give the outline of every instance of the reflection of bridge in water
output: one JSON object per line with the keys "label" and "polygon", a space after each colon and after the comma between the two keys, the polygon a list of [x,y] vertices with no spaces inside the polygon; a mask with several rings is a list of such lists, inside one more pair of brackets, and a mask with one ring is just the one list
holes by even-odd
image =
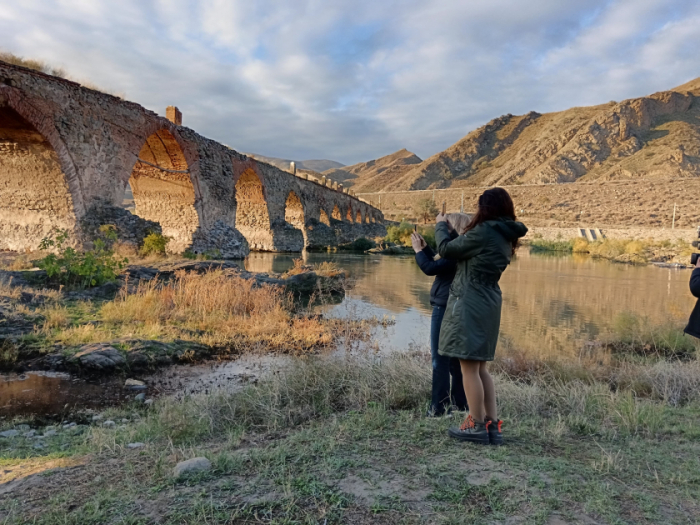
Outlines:
{"label": "reflection of bridge in water", "polygon": [[[305,247],[336,245],[363,236],[385,235],[382,212],[329,181],[318,181],[305,175],[297,176],[248,157],[182,126],[178,108],[169,107],[165,119],[134,103],[89,89],[70,81],[0,62],[0,249],[35,249],[42,238],[54,227],[69,229],[77,242],[84,240],[101,224],[115,224],[122,239],[138,243],[148,231],[161,231],[172,238],[169,249],[175,252],[217,250],[227,257],[245,256],[249,249],[271,251],[300,251]],[[133,191],[134,215],[122,207],[127,183]]]}

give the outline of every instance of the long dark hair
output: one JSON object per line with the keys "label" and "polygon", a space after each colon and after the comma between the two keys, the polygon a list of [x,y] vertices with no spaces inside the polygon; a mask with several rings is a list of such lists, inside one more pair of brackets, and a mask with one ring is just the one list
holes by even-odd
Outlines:
{"label": "long dark hair", "polygon": [[[505,189],[496,187],[487,190],[479,197],[478,204],[478,210],[466,228],[466,231],[472,230],[477,226],[487,221],[502,218],[507,218],[512,220],[516,220],[516,218],[513,201],[509,194]],[[514,254],[518,244],[517,240],[512,243]]]}

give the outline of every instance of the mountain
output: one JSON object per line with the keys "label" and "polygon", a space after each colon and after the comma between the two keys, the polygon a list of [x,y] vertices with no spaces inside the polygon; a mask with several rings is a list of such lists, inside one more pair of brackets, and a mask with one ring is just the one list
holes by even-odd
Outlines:
{"label": "mountain", "polygon": [[[296,163],[297,169],[303,169],[318,172],[322,172],[326,170],[343,167],[343,164],[332,160],[322,159],[311,159],[313,160],[294,161]],[[247,154],[248,156],[272,165],[283,170],[289,170],[290,164],[293,160],[289,159],[284,159],[272,157],[268,157],[256,154]]]}
{"label": "mountain", "polygon": [[[564,111],[542,114],[533,111],[522,116],[504,115],[473,131],[445,150],[421,162],[405,150],[377,160],[324,173],[339,180],[343,177],[358,192],[392,191],[491,185],[533,184],[671,177],[676,178],[700,176],[700,77],[673,89],[643,97],[589,107],[575,107]],[[375,168],[380,164],[388,165],[390,169]]]}
{"label": "mountain", "polygon": [[422,161],[418,156],[406,149],[402,149],[392,154],[374,160],[340,168],[329,169],[323,172],[324,175],[349,187],[353,187],[356,192],[368,192],[379,191],[401,177],[414,166],[419,165]]}

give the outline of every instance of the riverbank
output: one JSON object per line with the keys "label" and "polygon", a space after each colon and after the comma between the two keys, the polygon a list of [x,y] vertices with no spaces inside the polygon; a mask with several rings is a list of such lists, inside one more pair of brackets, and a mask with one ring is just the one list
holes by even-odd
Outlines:
{"label": "riverbank", "polygon": [[[446,436],[447,427],[460,423],[461,413],[450,419],[425,419],[430,380],[428,356],[414,354],[296,359],[290,367],[239,392],[159,399],[152,406],[135,405],[75,416],[58,427],[33,429],[41,438],[23,436],[31,431],[16,422],[17,436],[1,437],[0,520],[4,523],[105,523],[128,516],[132,523],[281,523],[450,523],[475,522],[589,523],[593,522],[684,523],[700,519],[697,459],[700,448],[699,364],[694,358],[681,362],[650,356],[642,360],[622,358],[604,364],[583,358],[578,362],[543,361],[512,353],[494,365],[506,443],[504,447],[483,447],[455,442]],[[174,474],[177,463],[197,457],[207,458],[210,466],[187,477]]]}
{"label": "riverbank", "polygon": [[546,238],[535,233],[523,241],[533,252],[552,252],[574,254],[584,254],[620,263],[647,265],[651,263],[689,267],[691,255],[695,250],[688,241],[681,238],[674,241],[668,240],[656,240],[652,238],[605,238],[593,241],[580,237],[553,237]]}
{"label": "riverbank", "polygon": [[306,306],[309,302],[338,302],[344,295],[347,286],[345,272],[328,263],[308,267],[300,262],[284,274],[254,273],[243,271],[235,263],[213,261],[168,262],[128,267],[118,280],[92,289],[74,291],[44,288],[40,272],[0,271],[0,371],[57,370],[75,373],[102,374],[143,372],[171,364],[195,362],[214,357],[225,358],[245,352],[300,354],[317,352],[334,346],[339,337],[365,337],[368,321],[348,325],[313,314]]}

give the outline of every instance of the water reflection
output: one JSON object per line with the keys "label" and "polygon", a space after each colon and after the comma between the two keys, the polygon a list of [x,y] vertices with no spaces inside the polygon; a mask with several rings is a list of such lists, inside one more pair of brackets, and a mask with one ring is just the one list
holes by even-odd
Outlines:
{"label": "water reflection", "polygon": [[[689,271],[615,264],[585,256],[550,256],[530,253],[522,248],[501,281],[504,298],[502,322],[502,338],[513,342],[514,346],[539,354],[576,354],[586,341],[609,332],[617,315],[622,312],[631,312],[648,318],[652,323],[662,323],[670,319],[681,322],[686,319],[695,302],[688,289]],[[405,349],[412,345],[427,346],[429,329],[429,294],[432,278],[421,273],[412,257],[347,254],[310,253],[304,255],[306,264],[332,260],[348,271],[355,284],[341,304],[328,308],[331,315],[393,316],[397,324],[390,329],[383,344],[391,349]],[[255,253],[246,260],[248,270],[284,272],[299,254]]]}

